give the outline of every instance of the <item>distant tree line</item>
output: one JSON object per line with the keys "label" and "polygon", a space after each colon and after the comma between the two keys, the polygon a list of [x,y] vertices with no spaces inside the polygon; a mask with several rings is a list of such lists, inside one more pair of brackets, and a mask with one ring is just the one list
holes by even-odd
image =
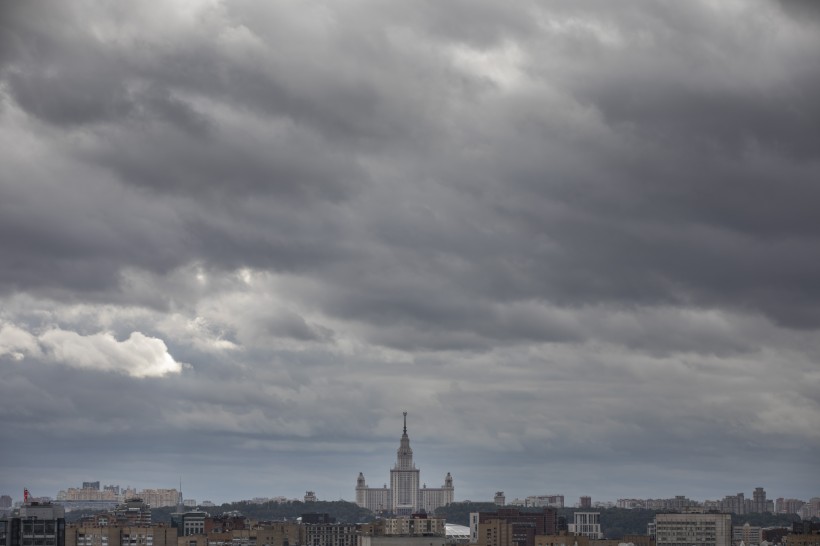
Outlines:
{"label": "distant tree line", "polygon": [[[263,521],[268,520],[274,521],[293,520],[306,513],[326,513],[333,517],[340,523],[352,523],[369,522],[376,518],[375,514],[351,502],[339,500],[340,501],[326,501],[308,502],[294,501],[279,503],[272,501],[258,504],[246,501],[227,503],[212,507],[196,508],[216,517],[226,512],[237,511],[251,519]],[[152,508],[152,522],[171,524],[171,514],[177,511],[175,507]],[[77,521],[83,516],[98,512],[88,512],[74,511],[66,514],[66,520],[70,522]],[[185,510],[194,510],[193,507]]]}
{"label": "distant tree line", "polygon": [[218,515],[226,512],[237,511],[249,518],[256,520],[294,520],[306,513],[327,513],[339,523],[355,523],[372,521],[376,516],[370,511],[360,507],[352,502],[339,500],[337,501],[322,501],[312,502],[292,501],[279,503],[272,501],[261,503],[256,503],[244,501],[223,504],[217,507],[210,507],[201,509],[213,515]]}
{"label": "distant tree line", "polygon": [[435,510],[434,514],[439,517],[444,517],[448,523],[452,523],[465,526],[469,526],[469,514],[472,512],[495,512],[498,508],[494,502],[474,502],[466,501],[464,502],[453,502],[446,506],[440,507]]}

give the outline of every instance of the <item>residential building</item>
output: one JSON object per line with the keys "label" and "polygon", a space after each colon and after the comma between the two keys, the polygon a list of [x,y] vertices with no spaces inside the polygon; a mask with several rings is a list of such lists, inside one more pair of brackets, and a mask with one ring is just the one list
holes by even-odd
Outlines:
{"label": "residential building", "polygon": [[387,536],[436,536],[445,537],[445,518],[435,517],[428,517],[427,514],[414,514],[413,517],[409,517],[386,518],[381,521],[381,530],[373,534],[381,534]]}
{"label": "residential building", "polygon": [[778,498],[775,504],[775,513],[798,514],[803,506],[806,504],[804,500],[789,498],[790,499]]}
{"label": "residential building", "polygon": [[767,504],[766,494],[765,490],[761,487],[757,487],[753,492],[753,500],[752,511],[756,513],[764,513],[769,511]]}
{"label": "residential building", "polygon": [[656,514],[655,519],[655,534],[657,546],[731,546],[732,534],[731,515],[720,513],[687,513],[685,514]]}
{"label": "residential building", "polygon": [[166,489],[159,488],[161,489],[143,489],[137,496],[152,508],[167,507],[176,507],[179,503],[180,497],[180,493],[176,488]]}
{"label": "residential building", "polygon": [[470,513],[470,531],[471,543],[481,546],[535,546],[535,535],[555,535],[558,527],[557,513],[554,508],[545,507],[541,512],[522,512],[515,508],[506,508],[500,509],[495,512]]}
{"label": "residential building", "polygon": [[733,496],[731,495],[724,497],[720,507],[721,511],[728,513],[739,514],[746,514],[746,505],[743,493],[739,493]]}
{"label": "residential building", "polygon": [[733,526],[732,533],[732,546],[740,546],[741,542],[746,546],[760,546],[763,539],[763,532],[761,527],[757,526],[753,526],[747,522],[741,526]]}
{"label": "residential building", "polygon": [[546,495],[537,495],[529,496],[524,499],[516,499],[508,503],[513,506],[534,507],[541,507],[564,508],[564,495],[552,494],[548,494]]}
{"label": "residential building", "polygon": [[69,488],[58,493],[57,500],[67,511],[78,510],[110,510],[120,503],[132,498],[140,498],[152,508],[178,506],[182,498],[182,493],[176,489],[145,489],[139,492],[135,489],[130,487],[122,488],[118,485],[104,485],[101,490],[99,481],[83,482],[83,488]]}
{"label": "residential building", "polygon": [[578,535],[584,536],[591,539],[602,539],[603,535],[600,524],[600,513],[596,512],[579,512],[574,512],[574,523],[570,525],[569,531]]}
{"label": "residential building", "polygon": [[91,526],[83,523],[76,525],[69,525],[66,530],[66,541],[65,546],[177,546],[177,536],[176,529],[163,525],[120,525],[114,522],[105,526]]}
{"label": "residential building", "polygon": [[655,546],[654,540],[650,537],[643,535],[625,535],[620,539],[616,540],[596,539],[591,539],[585,536],[571,534],[573,533],[563,532],[556,535],[550,535],[536,536],[535,541],[535,546],[620,546],[624,545],[643,546]]}
{"label": "residential building", "polygon": [[673,498],[659,499],[647,499],[643,501],[643,505],[642,507],[653,510],[659,510],[682,511],[700,507],[699,503],[684,496],[679,495]]}
{"label": "residential building", "polygon": [[112,512],[113,517],[120,525],[137,526],[151,526],[151,507],[139,498],[131,498],[116,506]]}
{"label": "residential building", "polygon": [[26,491],[24,505],[14,512],[11,516],[0,518],[0,546],[65,546],[65,512],[61,506],[49,503],[33,502],[27,501],[28,495]]}
{"label": "residential building", "polygon": [[820,546],[820,525],[816,524],[809,520],[803,520],[793,523],[792,532],[783,537],[782,546]]}
{"label": "residential building", "polygon": [[356,544],[358,546],[446,546],[447,540],[445,536],[402,536],[398,535],[394,536],[386,535],[359,535]]}
{"label": "residential building", "polygon": [[633,509],[644,508],[645,504],[645,501],[640,499],[618,499],[615,505],[619,508],[626,509]]}
{"label": "residential building", "polygon": [[209,516],[204,519],[204,533],[208,534],[213,532],[228,533],[238,530],[246,530],[250,528],[250,520],[238,511],[233,511],[224,513],[218,516]]}
{"label": "residential building", "polygon": [[445,536],[422,536],[382,535],[361,535],[357,537],[357,546],[446,546],[447,540]]}
{"label": "residential building", "polygon": [[256,542],[257,546],[297,546],[302,544],[302,526],[296,523],[284,522],[274,522],[260,525],[256,527]]}
{"label": "residential building", "polygon": [[357,546],[357,530],[355,524],[337,523],[321,523],[313,524],[302,524],[304,540],[302,544],[305,546]]}
{"label": "residential building", "polygon": [[203,534],[205,533],[205,521],[209,516],[208,512],[196,511],[179,514],[179,521],[175,522],[177,526],[177,531],[179,536],[187,536]]}
{"label": "residential building", "polygon": [[816,497],[813,497],[799,509],[798,514],[801,518],[805,520],[809,520],[816,517],[820,517],[820,498]]}

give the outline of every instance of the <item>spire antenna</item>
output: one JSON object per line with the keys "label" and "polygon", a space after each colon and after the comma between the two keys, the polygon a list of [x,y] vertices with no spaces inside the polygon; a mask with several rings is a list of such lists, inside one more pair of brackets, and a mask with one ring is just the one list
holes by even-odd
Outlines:
{"label": "spire antenna", "polygon": [[407,433],[407,411],[403,412],[404,422],[403,434],[406,435]]}

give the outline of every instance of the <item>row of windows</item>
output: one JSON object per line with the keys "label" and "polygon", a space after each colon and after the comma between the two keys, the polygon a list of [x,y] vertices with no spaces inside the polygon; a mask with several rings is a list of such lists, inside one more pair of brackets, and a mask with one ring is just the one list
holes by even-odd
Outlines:
{"label": "row of windows", "polygon": [[29,521],[23,521],[22,532],[26,534],[54,534],[56,526],[56,522],[52,521],[39,522]]}
{"label": "row of windows", "polygon": [[54,536],[49,538],[23,538],[22,543],[23,546],[55,546],[56,542]]}

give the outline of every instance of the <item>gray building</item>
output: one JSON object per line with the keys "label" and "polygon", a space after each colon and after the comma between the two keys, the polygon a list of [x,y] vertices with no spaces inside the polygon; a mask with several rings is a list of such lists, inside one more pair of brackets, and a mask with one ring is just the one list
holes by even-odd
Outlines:
{"label": "gray building", "polygon": [[356,546],[358,536],[356,524],[339,523],[303,523],[304,537],[304,546]]}
{"label": "gray building", "polygon": [[65,546],[65,516],[64,509],[60,506],[49,503],[30,502],[25,504],[10,517],[0,518],[0,546]]}
{"label": "gray building", "polygon": [[176,515],[179,519],[175,519],[174,523],[177,525],[179,536],[185,536],[200,535],[205,533],[205,521],[209,516],[208,512],[196,511],[192,511]]}
{"label": "gray building", "polygon": [[402,516],[409,516],[421,510],[432,512],[437,508],[453,502],[454,495],[453,478],[448,472],[443,486],[436,488],[420,487],[420,471],[413,462],[413,453],[407,432],[407,413],[404,411],[404,426],[398,450],[396,463],[390,471],[390,487],[374,488],[367,486],[363,472],[358,475],[356,489],[356,503],[361,507],[377,512],[391,513]]}

